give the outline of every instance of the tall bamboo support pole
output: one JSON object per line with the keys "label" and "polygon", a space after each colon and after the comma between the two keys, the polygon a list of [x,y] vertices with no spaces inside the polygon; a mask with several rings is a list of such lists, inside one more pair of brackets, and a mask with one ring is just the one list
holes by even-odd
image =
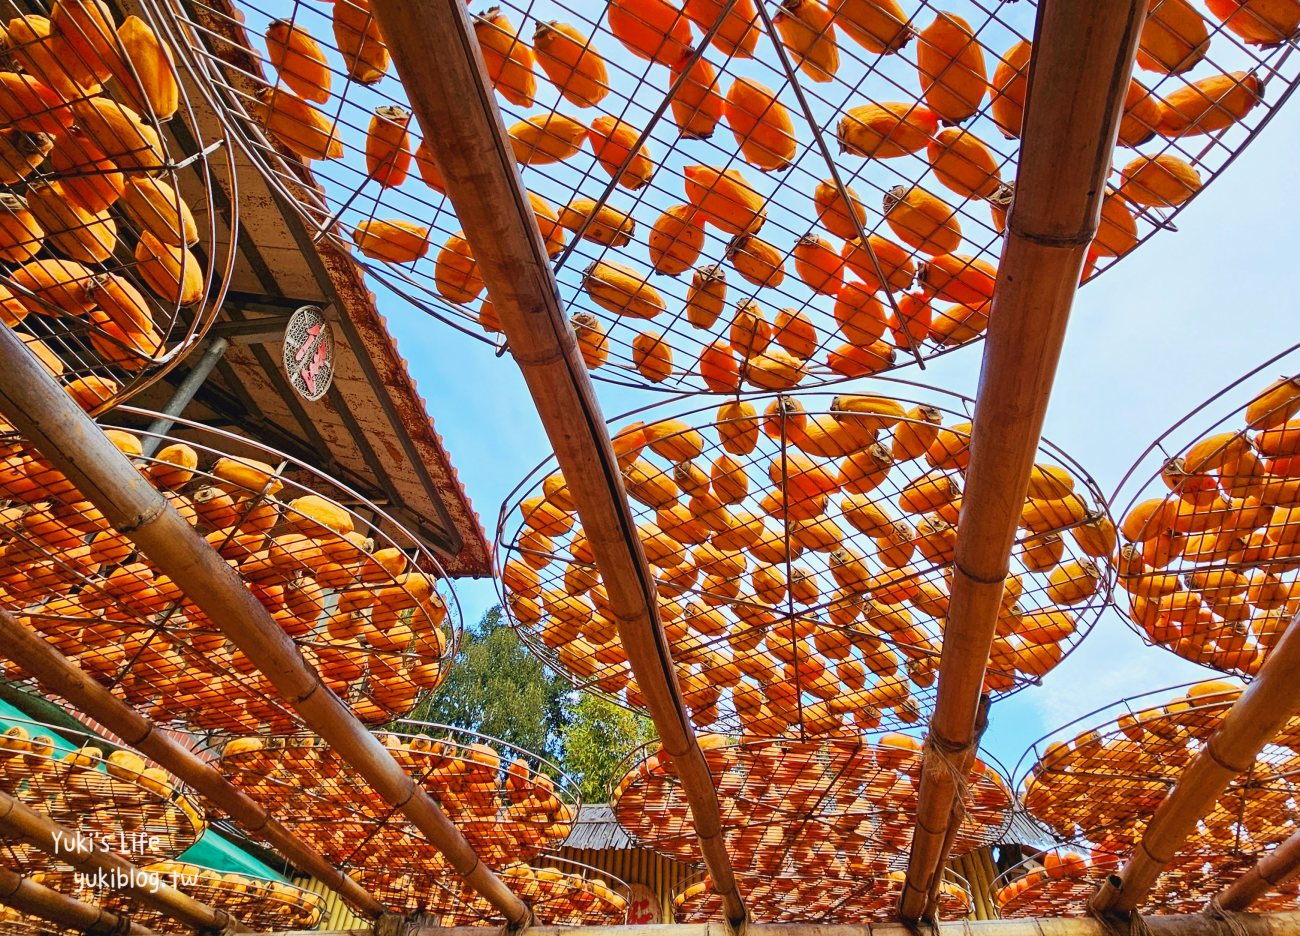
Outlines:
{"label": "tall bamboo support pole", "polygon": [[0,412],[99,509],[114,528],[129,537],[144,555],[176,584],[268,678],[278,692],[316,732],[390,804],[397,809],[439,850],[463,879],[514,926],[522,926],[532,918],[529,909],[479,858],[471,844],[431,797],[321,680],[296,646],[230,566],[158,492],[50,376],[13,331],[0,328]]}
{"label": "tall bamboo support pole", "polygon": [[84,902],[26,878],[9,868],[0,866],[0,903],[19,911],[66,928],[90,934],[103,934],[107,936],[154,936],[154,931],[124,918],[97,905]]}
{"label": "tall bamboo support pole", "polygon": [[[1261,914],[1239,913],[1213,917],[1205,914],[1165,915],[1142,917],[1150,936],[1300,936],[1300,912]],[[1115,936],[1115,929],[1103,921],[1087,917],[999,920],[975,920],[947,921],[933,924],[932,936]],[[726,925],[718,923],[684,925],[658,924],[616,926],[530,927],[529,936],[727,936]],[[901,924],[864,923],[857,924],[749,924],[747,930],[754,936],[916,936],[916,930]],[[446,928],[416,924],[407,936],[477,936],[472,928]],[[366,936],[358,931],[337,933],[323,932],[314,936]]]}
{"label": "tall bamboo support pole", "polygon": [[930,721],[916,823],[899,915],[909,922],[933,913],[941,871],[962,811],[959,795],[973,761],[978,740],[976,719],[1012,548],[1071,309],[1088,246],[1094,236],[1146,4],[1145,0],[1096,0],[1088,3],[1042,0],[1036,23],[1016,187],[989,321],[971,439],[971,456],[965,482],[934,714]]}
{"label": "tall bamboo support pole", "polygon": [[487,289],[552,445],[595,557],[633,674],[688,800],[703,859],[730,922],[743,921],[744,909],[723,837],[719,799],[680,693],[669,645],[658,617],[656,594],[624,490],[621,474],[589,376],[558,298],[558,289],[482,61],[474,31],[461,0],[371,0],[374,11]]}
{"label": "tall bamboo support pole", "polygon": [[1175,784],[1156,811],[1123,868],[1104,882],[1088,903],[1092,912],[1129,912],[1139,907],[1157,878],[1195,830],[1198,820],[1209,812],[1233,778],[1248,771],[1263,748],[1300,709],[1300,681],[1295,678],[1300,669],[1300,613],[1296,614],[1252,681],[1246,687],[1194,759],[1181,772]]}
{"label": "tall bamboo support pole", "polygon": [[1300,832],[1296,832],[1278,845],[1275,849],[1260,859],[1257,864],[1228,885],[1212,898],[1210,907],[1226,911],[1240,911],[1248,909],[1254,902],[1274,888],[1300,875]]}
{"label": "tall bamboo support pole", "polygon": [[194,929],[237,933],[248,932],[246,927],[223,910],[211,907],[158,880],[152,879],[145,871],[118,855],[100,848],[88,837],[66,828],[6,793],[0,791],[0,830],[6,838],[26,842],[64,863],[93,874],[102,872],[114,887],[138,901]]}
{"label": "tall bamboo support pole", "polygon": [[243,830],[261,837],[300,870],[325,884],[361,913],[373,919],[386,911],[383,905],[363,887],[329,863],[326,858],[275,819],[264,807],[234,786],[221,773],[163,733],[148,719],[110,692],[16,618],[0,608],[0,654],[17,663],[47,691],[62,698],[121,738],[124,742],[157,762],[231,817]]}

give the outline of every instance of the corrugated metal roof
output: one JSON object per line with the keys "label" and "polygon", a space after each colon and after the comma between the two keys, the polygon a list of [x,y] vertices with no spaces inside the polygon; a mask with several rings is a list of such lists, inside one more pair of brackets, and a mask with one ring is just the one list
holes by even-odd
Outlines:
{"label": "corrugated metal roof", "polygon": [[996,844],[1018,844],[1036,850],[1040,850],[1052,847],[1060,843],[1059,839],[1045,826],[1021,808],[1017,807],[1013,812],[1010,823]]}
{"label": "corrugated metal roof", "polygon": [[638,847],[617,822],[609,805],[582,805],[569,837],[564,841],[564,847],[575,849],[629,849]]}

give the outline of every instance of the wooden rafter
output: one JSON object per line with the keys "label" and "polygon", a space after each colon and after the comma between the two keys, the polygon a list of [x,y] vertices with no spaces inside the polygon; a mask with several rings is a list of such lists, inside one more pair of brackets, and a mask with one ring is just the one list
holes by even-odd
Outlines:
{"label": "wooden rafter", "polygon": [[1089,244],[1094,236],[1146,5],[1145,0],[1098,0],[1088,3],[1043,0],[1038,9],[1016,187],[990,315],[974,419],[939,675],[935,713],[930,721],[925,768],[920,781],[917,821],[899,914],[908,921],[932,914],[935,892],[958,820],[960,782],[969,772],[978,742],[977,720],[986,666],[995,633],[1012,548],[1073,301]]}
{"label": "wooden rafter", "polygon": [[723,837],[719,799],[680,692],[670,648],[658,616],[655,586],[641,546],[612,443],[590,379],[558,296],[557,287],[463,3],[452,0],[417,4],[404,0],[373,0],[373,8],[461,226],[552,445],[596,559],[633,674],[690,805],[701,852],[729,921],[742,922],[744,909]]}

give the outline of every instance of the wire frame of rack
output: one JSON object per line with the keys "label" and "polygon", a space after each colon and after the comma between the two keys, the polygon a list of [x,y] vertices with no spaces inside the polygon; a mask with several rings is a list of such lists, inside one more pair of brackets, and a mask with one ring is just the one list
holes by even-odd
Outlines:
{"label": "wire frame of rack", "polygon": [[[626,922],[631,897],[629,885],[611,874],[572,860],[545,854],[529,863],[519,862],[507,864],[498,869],[501,876],[516,894],[528,904],[538,922],[544,925],[618,925]],[[461,882],[447,879],[445,872],[440,876],[430,870],[373,868],[355,870],[352,875],[378,898],[399,912],[418,913],[442,926],[451,926],[495,923],[503,919],[478,895]]]}
{"label": "wire frame of rack", "polygon": [[[857,878],[768,878],[762,875],[738,875],[741,891],[745,896],[745,908],[755,923],[857,923],[862,921],[886,923],[896,920],[904,875],[903,871],[871,872]],[[678,923],[706,923],[724,918],[722,901],[712,890],[712,881],[702,872],[679,885],[671,899]],[[946,871],[939,891],[939,920],[961,919],[971,913],[970,884],[954,871]]]}
{"label": "wire frame of rack", "polygon": [[[245,437],[178,419],[165,435],[148,429],[108,429],[114,442],[232,566],[336,693],[368,724],[386,723],[409,712],[418,700],[441,683],[460,641],[460,613],[455,597],[435,557],[383,510],[320,471]],[[0,586],[6,605],[78,664],[156,720],[204,731],[238,733],[267,728],[289,731],[298,723],[292,708],[225,634],[88,501],[29,445],[8,448],[2,469],[0,527],[5,563]],[[148,420],[155,415],[125,406],[119,412],[126,418]],[[7,664],[9,677],[23,677],[16,664]]]}
{"label": "wire frame of rack", "polygon": [[[460,878],[431,844],[325,744],[308,733],[237,739],[227,742],[220,752],[220,768],[237,787],[275,811],[277,818],[331,861],[382,892],[399,909],[410,898],[449,913],[478,913],[477,905],[462,892]],[[508,743],[473,732],[419,721],[401,720],[378,735],[392,755],[440,805],[490,867],[501,869],[509,864],[529,861],[560,846],[569,833],[581,802],[578,787],[553,764]]]}
{"label": "wire frame of rack", "polygon": [[[895,920],[904,879],[903,870],[866,871],[864,875],[850,878],[825,877],[807,878],[786,876],[776,877],[743,874],[738,877],[750,919],[763,924],[798,923],[824,923],[891,922]],[[721,920],[724,915],[721,901],[713,891],[707,874],[699,873],[676,888],[673,898],[677,923],[687,924]],[[938,917],[945,921],[969,916],[972,906],[969,884],[959,875],[948,869],[940,888]]]}
{"label": "wire frame of rack", "polygon": [[[737,872],[775,881],[823,878],[858,884],[902,867],[911,839],[910,816],[914,815],[922,761],[920,742],[910,736],[892,733],[818,740],[783,738],[741,741],[710,734],[701,738],[719,796],[723,832]],[[698,844],[688,804],[669,756],[653,743],[632,751],[625,759],[611,795],[611,807],[620,825],[642,845],[677,860],[698,861]],[[965,817],[952,847],[956,855],[995,841],[1007,824],[1012,800],[1009,785],[991,765],[978,760],[969,787]]]}
{"label": "wire frame of rack", "polygon": [[[289,884],[236,872],[220,871],[181,861],[154,862],[139,869],[139,883],[151,888],[159,884],[170,886],[207,905],[226,912],[254,932],[275,932],[316,929],[322,922],[325,902],[320,895]],[[132,920],[157,932],[184,934],[192,930],[170,917],[87,875],[83,878],[72,871],[53,871],[33,875],[37,882],[89,902],[96,903],[115,913],[129,914]]]}
{"label": "wire frame of rack", "polygon": [[[860,395],[800,394],[751,396],[717,407],[689,399],[635,411],[612,422],[626,490],[659,594],[659,613],[673,650],[684,697],[696,726],[763,737],[792,732],[803,737],[916,723],[932,705],[968,446],[970,399],[897,381],[879,380]],[[1026,505],[986,684],[997,699],[1037,681],[1083,638],[1104,608],[1111,584],[1114,535],[1099,489],[1076,461],[1044,441],[1033,491]],[[575,684],[633,709],[643,708],[590,550],[553,459],[539,466],[509,494],[499,519],[496,554],[505,611],[526,645]]]}
{"label": "wire frame of rack", "polygon": [[[1083,916],[1087,914],[1087,901],[1104,879],[1118,869],[1123,856],[1100,853],[1088,854],[1086,850],[1062,846],[1028,858],[1004,872],[993,881],[993,896],[1000,916],[1004,918]],[[1209,898],[1223,887],[1224,882],[1247,870],[1254,862],[1237,857],[1218,857],[1194,852],[1188,856],[1177,858],[1164,873],[1143,904],[1143,913],[1189,913],[1204,909]],[[1290,882],[1264,897],[1252,907],[1258,911],[1295,910],[1300,904],[1300,884]]]}
{"label": "wire frame of rack", "polygon": [[161,768],[129,750],[116,748],[91,733],[13,716],[6,716],[7,729],[0,735],[0,790],[61,825],[78,841],[60,842],[54,852],[41,850],[26,841],[0,834],[0,861],[22,874],[68,867],[58,858],[58,848],[72,849],[88,843],[136,862],[174,858],[195,843],[208,825],[201,806],[181,789],[178,781]]}
{"label": "wire frame of rack", "polygon": [[23,0],[11,6],[18,14],[5,24],[6,44],[0,63],[0,317],[85,409],[98,415],[165,375],[200,341],[220,310],[235,259],[237,218],[230,217],[231,231],[218,228],[218,199],[238,203],[234,153],[217,121],[199,122],[176,64],[167,32],[146,12],[119,20],[102,4]]}
{"label": "wire frame of rack", "polygon": [[1126,597],[1128,623],[1149,643],[1158,644],[1193,662],[1247,678],[1255,674],[1300,605],[1300,428],[1300,344],[1284,350],[1205,401],[1153,442],[1129,471],[1111,503],[1124,505],[1117,595]]}
{"label": "wire frame of rack", "polygon": [[[1026,809],[1065,842],[1075,843],[1092,856],[1092,865],[1106,866],[1128,855],[1183,770],[1199,752],[1240,693],[1240,684],[1219,680],[1163,689],[1117,702],[1082,717],[1034,743],[1021,760],[1021,798]],[[1224,873],[1251,865],[1264,851],[1292,834],[1297,818],[1295,777],[1300,767],[1300,719],[1294,719],[1264,749],[1247,772],[1233,780],[1201,822],[1186,854],[1159,885],[1156,902],[1168,912],[1185,912],[1190,906],[1180,898],[1189,894],[1202,901],[1224,884]]]}
{"label": "wire frame of rack", "polygon": [[[1035,7],[992,0],[756,4],[751,0],[686,5],[515,0],[475,16],[474,26],[571,320],[595,378],[677,392],[808,387],[931,358],[982,334],[1014,182]],[[185,5],[157,0],[191,36],[188,59],[263,173],[295,202],[318,234],[357,247],[375,278],[438,319],[503,346],[500,328],[442,185],[364,0],[324,7],[308,3],[211,0]],[[1225,0],[1157,0],[1143,34],[1138,74],[1129,91],[1101,231],[1093,246],[1089,277],[1164,228],[1241,151],[1289,96],[1298,75],[1289,43],[1300,22],[1263,22]],[[727,327],[739,312],[760,313],[784,336],[768,348],[739,347]]]}

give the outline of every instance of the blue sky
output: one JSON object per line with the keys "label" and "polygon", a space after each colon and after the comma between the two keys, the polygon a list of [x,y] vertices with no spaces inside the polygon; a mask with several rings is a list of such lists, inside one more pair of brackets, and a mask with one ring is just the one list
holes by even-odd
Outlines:
{"label": "blue sky", "polygon": [[[1300,107],[1282,111],[1248,150],[1180,216],[1177,232],[1163,232],[1078,293],[1044,434],[1075,456],[1109,493],[1149,443],[1175,421],[1226,384],[1300,338],[1300,311],[1293,299],[1300,287],[1300,263],[1296,256],[1295,166],[1300,137]],[[380,302],[489,536],[494,534],[499,506],[519,480],[550,451],[517,367],[480,342],[469,339],[393,297]],[[1040,688],[1026,690],[995,707],[985,741],[988,752],[1011,768],[1033,740],[1076,716],[1131,694],[1212,675],[1164,650],[1145,647],[1115,610],[1108,610],[1091,634]],[[973,396],[978,382],[982,348],[978,343],[931,362],[923,373],[910,366],[897,375]],[[467,619],[472,621],[498,600],[494,582],[463,581],[456,588]],[[607,417],[644,402],[645,394],[597,383]]]}

